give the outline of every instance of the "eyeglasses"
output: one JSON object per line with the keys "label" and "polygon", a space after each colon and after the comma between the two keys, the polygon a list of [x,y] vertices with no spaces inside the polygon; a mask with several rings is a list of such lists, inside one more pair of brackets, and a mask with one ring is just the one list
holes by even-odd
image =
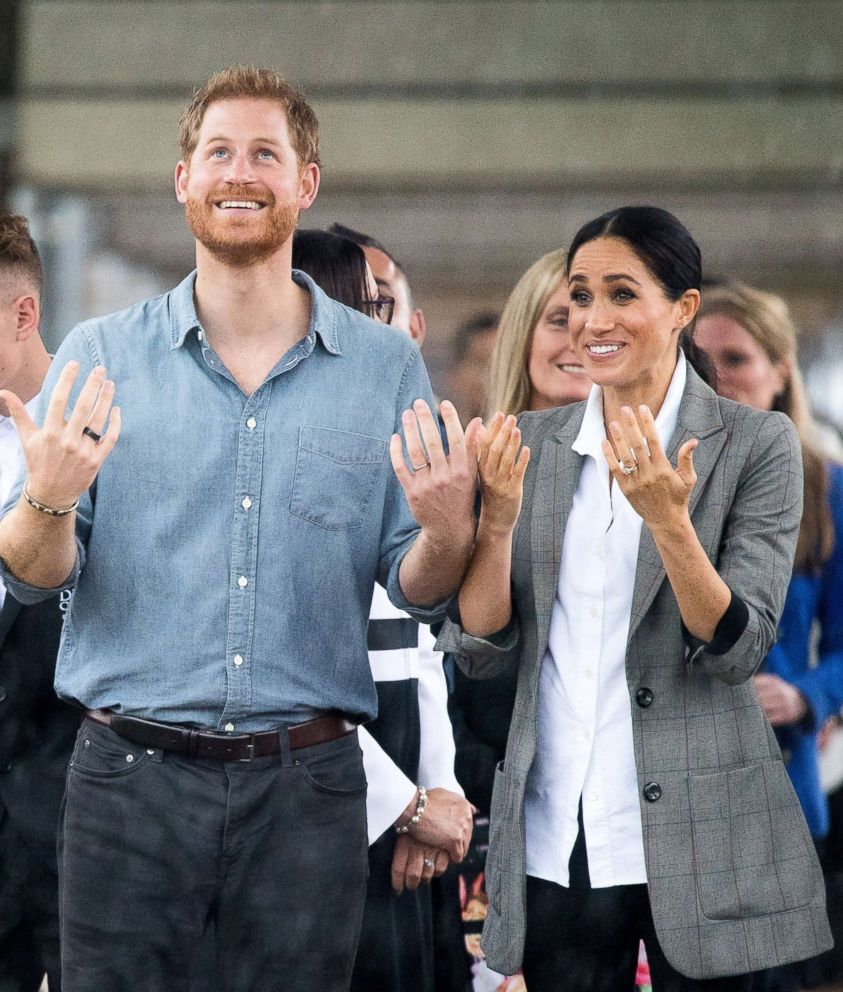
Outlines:
{"label": "eyeglasses", "polygon": [[362,311],[372,318],[386,324],[390,324],[393,316],[395,301],[393,297],[379,295],[375,300],[365,300],[361,301],[361,305]]}

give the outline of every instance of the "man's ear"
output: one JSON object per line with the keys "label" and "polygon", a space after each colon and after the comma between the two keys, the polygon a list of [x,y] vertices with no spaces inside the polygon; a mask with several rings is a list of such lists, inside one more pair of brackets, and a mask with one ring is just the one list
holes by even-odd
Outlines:
{"label": "man's ear", "polygon": [[40,320],[40,306],[38,298],[35,294],[29,293],[19,297],[13,302],[12,306],[16,316],[16,341],[23,342],[30,338],[32,334],[38,332]]}
{"label": "man's ear", "polygon": [[311,206],[317,195],[320,182],[320,173],[319,166],[314,163],[310,163],[301,170],[298,204],[300,210],[306,210]]}
{"label": "man's ear", "polygon": [[174,182],[177,201],[182,204],[187,203],[187,193],[188,165],[181,159],[177,164],[175,171]]}
{"label": "man's ear", "polygon": [[410,335],[420,349],[423,347],[426,335],[426,322],[422,308],[415,308],[411,313],[409,323],[409,329]]}

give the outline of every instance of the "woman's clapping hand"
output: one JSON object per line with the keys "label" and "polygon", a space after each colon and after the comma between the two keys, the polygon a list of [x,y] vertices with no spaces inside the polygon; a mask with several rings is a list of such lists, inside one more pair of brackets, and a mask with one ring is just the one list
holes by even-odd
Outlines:
{"label": "woman's clapping hand", "polygon": [[521,446],[521,433],[514,416],[498,412],[492,419],[488,426],[481,429],[478,460],[482,494],[481,524],[485,529],[501,532],[510,532],[515,526],[521,507],[524,478],[530,456],[530,448]]}

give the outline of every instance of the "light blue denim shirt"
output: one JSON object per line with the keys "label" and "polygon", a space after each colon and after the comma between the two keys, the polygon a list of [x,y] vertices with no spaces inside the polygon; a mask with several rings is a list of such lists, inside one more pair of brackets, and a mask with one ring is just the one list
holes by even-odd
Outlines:
{"label": "light blue denim shirt", "polygon": [[[410,339],[330,300],[305,274],[296,271],[293,278],[312,293],[311,321],[307,335],[284,355],[253,395],[246,397],[205,339],[193,304],[194,273],[170,293],[75,327],[61,346],[41,394],[40,420],[58,374],[71,358],[81,363],[76,392],[96,363],[106,365],[123,415],[122,435],[77,514],[78,558],[65,588],[75,587],[66,619],[56,672],[57,693],[90,708],[106,708],[142,717],[254,732],[332,708],[368,719],[376,714],[376,698],[366,652],[366,622],[375,579],[384,583],[393,602],[426,623],[441,616],[442,610],[413,610],[400,593],[397,568],[418,532],[389,461],[389,437],[400,428],[401,412],[419,397],[433,403],[429,382],[419,351]],[[10,591],[23,602],[34,602],[50,594],[19,582],[3,567],[0,571]],[[23,480],[17,480],[3,513],[18,501]]]}

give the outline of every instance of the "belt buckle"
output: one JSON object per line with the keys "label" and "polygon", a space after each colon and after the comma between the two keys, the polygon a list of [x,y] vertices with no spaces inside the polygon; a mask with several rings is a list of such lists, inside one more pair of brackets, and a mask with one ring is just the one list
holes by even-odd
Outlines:
{"label": "belt buckle", "polygon": [[254,734],[249,734],[249,742],[246,746],[249,753],[247,757],[240,758],[237,762],[243,762],[247,763],[252,761],[256,757],[255,752],[256,746],[254,740]]}

